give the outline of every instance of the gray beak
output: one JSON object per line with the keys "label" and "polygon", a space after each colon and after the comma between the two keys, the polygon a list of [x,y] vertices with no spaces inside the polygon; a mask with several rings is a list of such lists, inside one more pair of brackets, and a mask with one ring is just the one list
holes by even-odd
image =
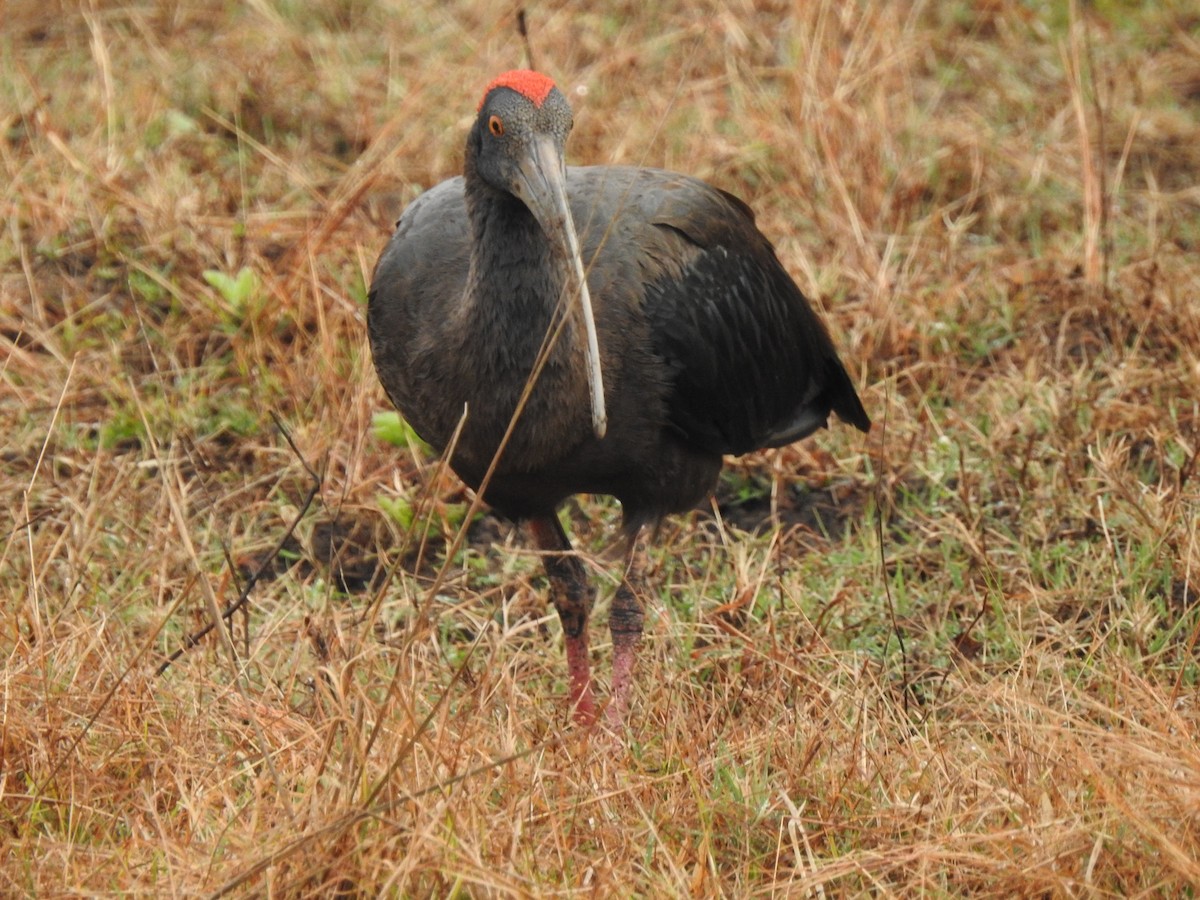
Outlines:
{"label": "gray beak", "polygon": [[557,245],[569,264],[573,282],[570,287],[577,298],[586,333],[587,374],[590,391],[593,430],[597,438],[603,438],[607,425],[607,419],[597,335],[590,295],[583,267],[578,238],[566,194],[565,163],[552,138],[539,136],[532,143],[520,162],[517,183],[518,196],[532,212],[544,231]]}

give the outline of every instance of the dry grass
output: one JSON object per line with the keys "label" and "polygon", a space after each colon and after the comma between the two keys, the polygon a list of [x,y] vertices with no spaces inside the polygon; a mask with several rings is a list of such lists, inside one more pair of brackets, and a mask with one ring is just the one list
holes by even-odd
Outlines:
{"label": "dry grass", "polygon": [[[523,62],[510,11],[477,2],[172,4],[8,2],[0,45],[0,413],[0,483],[8,522],[1,531],[0,892],[331,895],[1177,895],[1200,883],[1198,444],[1200,440],[1200,18],[1193,5],[934,3],[623,4],[599,14],[586,2],[530,11],[537,63],[558,77],[578,109],[572,160],[662,165],[698,173],[747,198],[802,286],[822,304],[877,425],[867,441],[841,426],[802,446],[733,462],[719,496],[722,521],[702,512],[667,524],[653,553],[655,603],[628,743],[593,742],[566,723],[561,641],[540,600],[540,567],[506,525],[483,517],[444,566],[464,495],[452,478],[374,436],[371,416],[384,406],[364,341],[364,282],[402,204],[457,168],[476,92],[495,72]],[[156,667],[228,602],[259,562],[272,563],[226,640],[207,637],[156,677]],[[616,507],[589,497],[568,514],[602,581]],[[308,461],[322,476],[316,504],[304,511]],[[409,531],[382,509],[419,511]],[[301,511],[296,540],[270,555]]]}

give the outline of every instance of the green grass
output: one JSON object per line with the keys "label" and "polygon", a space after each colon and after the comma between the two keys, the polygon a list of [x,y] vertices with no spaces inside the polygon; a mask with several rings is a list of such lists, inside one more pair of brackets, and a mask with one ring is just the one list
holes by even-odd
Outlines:
{"label": "green grass", "polygon": [[[482,85],[524,59],[511,12],[476,3],[331,1],[182,8],[113,4],[80,12],[9,3],[0,46],[0,490],[10,526],[0,531],[0,810],[8,853],[0,864],[3,894],[306,895],[1187,895],[1200,880],[1197,791],[1200,407],[1198,23],[1188,4],[879,3],[529,10],[536,62],[559,80],[577,111],[569,161],[675,167],[745,197],[790,270],[823,313],[876,426],[867,439],[840,424],[797,446],[730,461],[712,507],[665,521],[649,552],[649,611],[629,734],[617,741],[582,733],[567,721],[561,636],[537,556],[509,525],[471,511],[471,495],[399,423],[387,419],[363,332],[370,270],[405,202],[461,168],[463,138]],[[561,513],[601,591],[591,634],[603,697],[608,663],[607,607],[619,573],[616,501],[585,496]],[[213,632],[156,676],[154,671],[266,564],[225,645]]]}

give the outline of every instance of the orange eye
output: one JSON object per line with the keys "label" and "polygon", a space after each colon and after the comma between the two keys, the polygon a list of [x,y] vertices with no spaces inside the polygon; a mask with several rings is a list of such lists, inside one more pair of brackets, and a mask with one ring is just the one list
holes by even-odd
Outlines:
{"label": "orange eye", "polygon": [[502,120],[497,116],[494,115],[489,118],[488,127],[491,134],[496,137],[502,137],[504,134],[504,125]]}

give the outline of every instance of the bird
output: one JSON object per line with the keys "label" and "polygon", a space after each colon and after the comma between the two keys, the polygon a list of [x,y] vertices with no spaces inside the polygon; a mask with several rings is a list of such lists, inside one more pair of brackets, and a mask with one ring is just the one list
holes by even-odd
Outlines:
{"label": "bird", "polygon": [[[561,621],[568,671],[569,708],[578,725],[627,728],[636,657],[645,619],[644,536],[666,516],[694,509],[713,493],[725,457],[789,445],[827,425],[830,414],[866,433],[872,424],[825,327],[756,225],[753,211],[738,197],[694,177],[650,167],[565,166],[565,145],[574,120],[570,103],[551,77],[529,69],[498,74],[485,88],[466,139],[463,174],[429,188],[404,209],[374,268],[368,296],[368,336],[378,379],[391,402],[423,440],[447,458],[456,475],[499,514],[525,526],[542,558],[552,603]],[[597,708],[587,631],[596,593],[557,513],[576,494],[613,495],[621,504],[624,569],[611,604],[612,672],[607,705]]]}

